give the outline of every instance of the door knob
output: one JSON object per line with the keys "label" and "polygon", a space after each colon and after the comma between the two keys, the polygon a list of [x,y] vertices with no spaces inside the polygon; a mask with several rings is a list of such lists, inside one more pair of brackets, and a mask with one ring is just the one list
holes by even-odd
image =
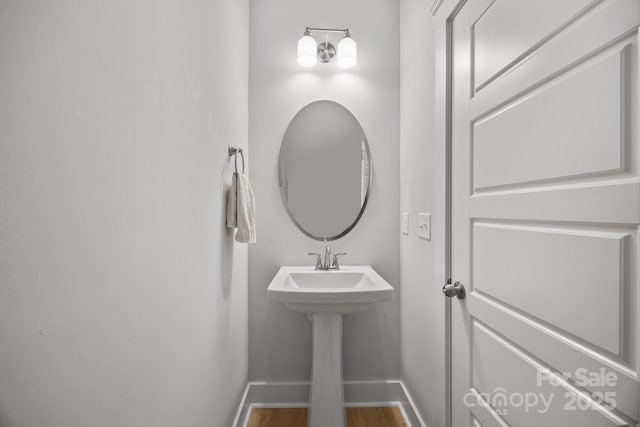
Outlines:
{"label": "door knob", "polygon": [[448,279],[446,285],[441,289],[444,295],[450,298],[457,296],[458,299],[464,299],[466,296],[466,291],[464,285],[459,282],[451,283],[451,279]]}

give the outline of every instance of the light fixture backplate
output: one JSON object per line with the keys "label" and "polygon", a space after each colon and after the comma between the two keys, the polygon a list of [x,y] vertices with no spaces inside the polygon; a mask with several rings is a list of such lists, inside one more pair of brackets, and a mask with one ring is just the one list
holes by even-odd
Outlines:
{"label": "light fixture backplate", "polygon": [[332,61],[336,53],[336,49],[331,43],[325,42],[318,45],[317,50],[318,58],[321,62],[326,63]]}

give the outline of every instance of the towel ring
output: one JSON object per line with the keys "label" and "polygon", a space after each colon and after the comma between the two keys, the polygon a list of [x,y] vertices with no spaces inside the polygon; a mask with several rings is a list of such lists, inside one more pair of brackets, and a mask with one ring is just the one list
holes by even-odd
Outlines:
{"label": "towel ring", "polygon": [[234,160],[235,172],[238,173],[237,154],[239,153],[241,157],[242,161],[242,174],[246,173],[245,172],[245,161],[242,148],[237,148],[229,146],[228,149],[229,157],[234,156]]}

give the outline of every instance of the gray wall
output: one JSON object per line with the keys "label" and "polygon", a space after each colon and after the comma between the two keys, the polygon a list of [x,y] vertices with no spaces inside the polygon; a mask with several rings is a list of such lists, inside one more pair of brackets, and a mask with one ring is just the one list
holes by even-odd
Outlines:
{"label": "gray wall", "polygon": [[[289,122],[300,109],[309,103],[321,99],[335,100],[349,109],[361,123],[371,148],[373,167],[373,189],[369,205],[357,227],[349,235],[333,243],[334,249],[349,252],[343,264],[370,264],[397,289],[395,299],[363,313],[344,318],[344,375],[346,379],[388,379],[400,377],[400,303],[398,214],[399,198],[399,102],[398,3],[386,0],[366,0],[310,2],[297,0],[255,0],[251,2],[250,81],[250,145],[252,160],[251,178],[256,196],[257,224],[257,243],[250,248],[249,296],[250,380],[309,380],[311,356],[311,326],[305,315],[292,312],[282,304],[268,302],[266,288],[280,265],[312,265],[314,260],[305,253],[323,249],[322,244],[303,235],[288,217],[279,195],[277,169],[280,145]],[[333,64],[306,69],[296,65],[296,44],[306,26],[348,27],[358,45],[359,62],[355,68],[345,71]]]}
{"label": "gray wall", "polygon": [[432,212],[432,230],[442,226],[444,219],[444,206],[436,201],[441,200],[443,188],[438,188],[434,176],[437,166],[434,159],[435,71],[434,23],[427,10],[431,3],[423,0],[400,0],[401,80],[401,210],[410,213],[409,235],[401,238],[401,267],[403,288],[402,299],[402,377],[426,423],[430,426],[444,426],[445,391],[445,356],[444,339],[445,335],[444,312],[445,302],[440,290],[443,284],[434,280],[435,251],[444,246],[443,233],[432,231],[432,241],[417,238],[417,212]]}
{"label": "gray wall", "polygon": [[98,1],[74,0],[42,1],[0,1],[0,337],[0,423],[1,427],[150,426],[230,426],[247,378],[247,247],[234,243],[223,222],[226,144],[246,145],[248,106],[248,1],[228,0],[148,1],[132,0]]}

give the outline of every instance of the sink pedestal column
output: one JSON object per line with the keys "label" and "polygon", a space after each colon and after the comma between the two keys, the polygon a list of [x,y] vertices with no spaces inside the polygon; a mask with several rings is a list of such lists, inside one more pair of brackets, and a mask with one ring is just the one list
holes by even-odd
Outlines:
{"label": "sink pedestal column", "polygon": [[311,399],[308,420],[308,427],[346,427],[346,415],[344,405],[343,376],[342,365],[342,314],[321,313],[312,315],[313,329],[313,349]]}

